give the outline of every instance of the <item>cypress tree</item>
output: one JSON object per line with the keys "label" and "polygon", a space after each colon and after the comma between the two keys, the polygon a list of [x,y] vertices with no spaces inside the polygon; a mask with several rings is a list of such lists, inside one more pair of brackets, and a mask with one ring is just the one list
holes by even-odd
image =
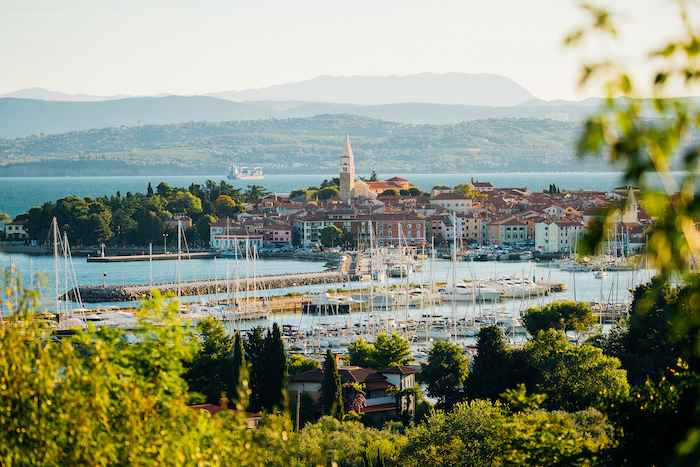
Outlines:
{"label": "cypress tree", "polygon": [[235,336],[234,350],[232,364],[232,379],[234,383],[234,391],[230,396],[235,397],[241,410],[247,409],[249,401],[248,398],[248,374],[242,340],[240,332],[236,331]]}
{"label": "cypress tree", "polygon": [[343,417],[344,411],[342,396],[342,385],[334,357],[330,349],[327,349],[324,365],[324,377],[322,389],[323,408],[326,415],[332,416],[340,420]]}
{"label": "cypress tree", "polygon": [[259,326],[248,332],[248,338],[245,344],[246,360],[250,363],[249,382],[250,393],[249,410],[254,412],[258,412],[263,409],[265,382],[265,359],[265,341],[262,328]]}
{"label": "cypress tree", "polygon": [[502,338],[501,331],[495,326],[488,326],[480,330],[477,336],[477,353],[473,360],[472,369],[466,383],[467,393],[470,399],[486,399],[497,400],[500,394],[504,392],[508,387],[510,368],[509,351]]}
{"label": "cypress tree", "polygon": [[263,403],[263,407],[272,413],[275,408],[282,409],[286,407],[286,391],[287,365],[286,354],[279,325],[274,322],[272,331],[268,330],[265,340],[265,388],[265,397]]}
{"label": "cypress tree", "polygon": [[147,190],[147,196],[150,197],[154,195],[154,191],[150,182],[149,182]]}

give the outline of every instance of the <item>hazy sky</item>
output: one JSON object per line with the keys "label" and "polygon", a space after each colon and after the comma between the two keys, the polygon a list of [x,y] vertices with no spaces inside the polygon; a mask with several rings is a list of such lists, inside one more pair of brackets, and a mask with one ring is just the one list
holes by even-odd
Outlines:
{"label": "hazy sky", "polygon": [[[563,38],[588,19],[575,0],[359,0],[343,2],[330,0],[118,0],[0,0],[0,94],[36,86],[71,94],[109,95],[193,94],[264,87],[314,78],[321,75],[344,76],[405,75],[424,72],[492,73],[507,76],[542,99],[577,99],[603,94],[596,89],[581,91],[575,86],[585,52],[564,49]],[[614,0],[611,7],[620,13],[621,29],[626,40],[619,43],[620,50],[636,64],[642,54],[678,28],[674,6],[669,0]],[[589,52],[599,55],[603,52],[594,47]]]}

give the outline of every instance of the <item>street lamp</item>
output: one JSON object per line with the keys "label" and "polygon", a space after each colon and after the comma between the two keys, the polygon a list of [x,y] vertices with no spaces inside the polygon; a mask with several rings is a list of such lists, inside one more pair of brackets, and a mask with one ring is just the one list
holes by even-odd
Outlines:
{"label": "street lamp", "polygon": [[164,254],[167,254],[167,239],[168,235],[167,233],[163,233],[164,243]]}

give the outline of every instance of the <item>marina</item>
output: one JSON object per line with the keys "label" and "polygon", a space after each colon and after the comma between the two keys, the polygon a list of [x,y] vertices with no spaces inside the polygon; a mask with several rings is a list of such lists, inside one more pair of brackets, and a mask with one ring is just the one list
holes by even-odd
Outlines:
{"label": "marina", "polygon": [[[530,306],[540,306],[556,300],[589,301],[600,324],[606,328],[629,311],[630,289],[650,278],[654,271],[641,269],[612,272],[606,277],[596,278],[594,271],[568,270],[556,262],[510,261],[473,262],[438,259],[424,260],[421,269],[408,277],[393,277],[389,274],[363,281],[357,277],[325,270],[326,263],[291,259],[259,259],[253,263],[243,260],[212,258],[194,258],[182,262],[180,288],[182,317],[193,324],[207,315],[223,321],[229,330],[246,330],[259,325],[266,327],[276,322],[285,328],[288,347],[301,352],[315,352],[327,347],[337,347],[340,351],[360,336],[371,341],[380,332],[397,333],[412,341],[418,359],[434,339],[447,339],[473,346],[475,336],[481,326],[495,324],[501,328],[509,343],[518,345],[527,337],[519,317]],[[154,262],[149,266],[142,262],[93,263],[83,258],[74,258],[73,267],[83,297],[86,287],[106,291],[119,288],[140,290],[144,299],[150,289],[149,277],[171,277],[166,283],[172,293],[177,295],[177,267],[175,262]],[[102,301],[81,305],[69,301],[67,307],[81,311],[63,318],[61,327],[90,322],[97,325],[111,325],[125,330],[135,328],[137,320],[128,310],[138,306],[139,300],[119,301],[106,298]],[[41,272],[48,278],[54,265],[54,258],[0,254],[0,267],[15,266],[25,278]],[[500,296],[493,298],[477,292],[460,299],[452,290],[462,285],[464,289],[501,288]],[[52,285],[42,288],[46,312],[52,311]],[[186,296],[187,283],[198,282],[192,296]],[[301,278],[316,278],[300,285]],[[128,276],[131,282],[119,284],[120,275],[124,282]]]}

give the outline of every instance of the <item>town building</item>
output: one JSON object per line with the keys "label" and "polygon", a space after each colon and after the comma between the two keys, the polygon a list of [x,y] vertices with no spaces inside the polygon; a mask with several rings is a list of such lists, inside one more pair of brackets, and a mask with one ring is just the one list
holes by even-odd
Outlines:
{"label": "town building", "polygon": [[576,242],[580,239],[583,234],[584,228],[583,223],[578,221],[558,220],[546,221],[535,224],[535,248],[544,253],[558,253],[575,251]]}
{"label": "town building", "polygon": [[[415,414],[415,397],[401,396],[399,400],[395,397],[388,394],[389,387],[393,386],[400,390],[413,388],[415,384],[415,376],[420,370],[405,366],[396,366],[378,370],[374,370],[353,366],[339,366],[338,371],[342,384],[353,383],[363,384],[365,388],[365,407],[360,409],[360,413],[369,414],[376,418],[399,417],[402,413]],[[314,401],[318,401],[322,395],[321,389],[324,377],[323,369],[316,369],[289,376],[288,392],[290,401],[296,401],[300,393],[304,393],[310,396]]]}

